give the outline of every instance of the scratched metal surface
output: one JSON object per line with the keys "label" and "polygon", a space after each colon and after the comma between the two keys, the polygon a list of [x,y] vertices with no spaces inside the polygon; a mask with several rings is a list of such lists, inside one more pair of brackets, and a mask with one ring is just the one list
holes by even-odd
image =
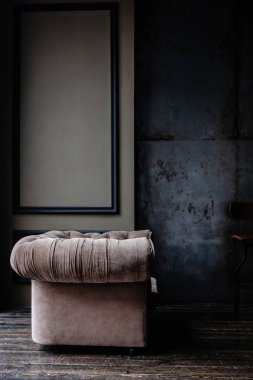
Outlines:
{"label": "scratched metal surface", "polygon": [[241,201],[249,202],[253,200],[253,143],[252,139],[247,141],[239,141],[238,144],[238,196]]}
{"label": "scratched metal surface", "polygon": [[173,1],[160,0],[158,3],[153,1],[137,1],[136,10],[136,115],[137,134],[139,138],[188,139],[229,139],[234,137],[235,133],[236,93],[236,68],[234,63],[236,51],[236,29],[234,19],[234,2],[228,0],[218,1],[187,0]]}
{"label": "scratched metal surface", "polygon": [[[238,198],[242,201],[249,202],[253,202],[253,140],[244,141],[240,140],[242,141],[238,141],[238,162],[237,166],[238,174]],[[237,229],[241,232],[248,232],[253,233],[253,218],[248,220],[240,220],[240,227]],[[250,261],[248,266],[253,267],[253,255],[249,255],[252,256],[252,261]],[[251,275],[253,279],[253,274],[251,270]]]}
{"label": "scratched metal surface", "polygon": [[[177,302],[231,302],[233,298],[233,272],[240,250],[229,241],[229,233],[237,231],[239,225],[228,216],[227,209],[228,203],[237,199],[251,201],[253,192],[253,154],[252,143],[253,129],[252,125],[253,115],[253,29],[247,4],[226,0],[216,1],[158,0],[160,2],[136,0],[136,97],[135,101],[136,115],[137,159],[136,180],[136,224],[138,228],[149,228],[153,230],[157,254],[155,271],[162,300]],[[247,228],[253,228],[252,221]]]}
{"label": "scratched metal surface", "polygon": [[253,69],[252,71],[253,63],[253,33],[252,12],[250,8],[251,3],[243,0],[240,4],[240,11],[239,36],[239,84],[239,137],[243,139],[253,139]]}
{"label": "scratched metal surface", "polygon": [[153,230],[157,255],[156,273],[159,280],[161,298],[177,301],[218,301],[230,296],[231,286],[230,280],[232,260],[231,253],[231,246],[228,237],[232,227],[232,221],[227,215],[228,201],[235,197],[235,144],[231,142],[216,142],[210,141],[200,142],[174,141],[164,142],[141,142],[139,156],[139,186],[138,199],[139,211],[138,218],[142,227],[148,227]]}

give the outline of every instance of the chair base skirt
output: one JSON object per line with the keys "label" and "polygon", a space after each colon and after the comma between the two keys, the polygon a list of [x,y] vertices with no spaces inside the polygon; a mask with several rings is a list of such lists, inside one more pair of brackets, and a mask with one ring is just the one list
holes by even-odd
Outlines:
{"label": "chair base skirt", "polygon": [[101,284],[85,284],[53,283],[32,280],[32,337],[35,342],[41,345],[74,345],[97,346],[136,347],[145,347],[147,342],[147,304],[148,284],[144,282]]}

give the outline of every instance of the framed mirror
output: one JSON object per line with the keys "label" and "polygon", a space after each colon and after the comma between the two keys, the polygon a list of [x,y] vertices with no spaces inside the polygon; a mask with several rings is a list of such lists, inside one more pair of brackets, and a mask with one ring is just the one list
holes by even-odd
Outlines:
{"label": "framed mirror", "polygon": [[15,6],[14,25],[14,101],[13,124],[13,198],[14,212],[23,214],[94,213],[119,213],[118,132],[118,104],[117,3],[85,3],[83,4],[61,4],[19,5]]}

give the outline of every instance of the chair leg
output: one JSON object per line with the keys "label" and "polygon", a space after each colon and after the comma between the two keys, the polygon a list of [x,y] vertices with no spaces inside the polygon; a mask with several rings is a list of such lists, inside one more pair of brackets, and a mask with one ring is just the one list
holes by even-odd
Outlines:
{"label": "chair leg", "polygon": [[240,289],[241,291],[240,284],[240,273],[241,269],[247,260],[248,256],[248,247],[247,243],[245,243],[244,252],[244,254],[235,271],[235,312],[236,316],[238,315],[240,303]]}
{"label": "chair leg", "polygon": [[240,303],[240,287],[238,284],[235,289],[235,315],[238,316],[239,307]]}

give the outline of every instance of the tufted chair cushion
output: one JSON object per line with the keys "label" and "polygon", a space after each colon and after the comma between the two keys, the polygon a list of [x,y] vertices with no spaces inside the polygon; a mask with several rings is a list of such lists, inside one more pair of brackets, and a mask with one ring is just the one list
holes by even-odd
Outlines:
{"label": "tufted chair cushion", "polygon": [[106,283],[129,282],[141,282],[150,279],[150,270],[152,259],[154,255],[154,248],[151,239],[151,232],[148,230],[140,231],[112,231],[101,234],[99,233],[87,233],[83,234],[77,231],[50,231],[44,234],[28,236],[18,241],[13,248],[11,255],[11,266],[20,276],[37,280],[50,282],[73,283]]}

